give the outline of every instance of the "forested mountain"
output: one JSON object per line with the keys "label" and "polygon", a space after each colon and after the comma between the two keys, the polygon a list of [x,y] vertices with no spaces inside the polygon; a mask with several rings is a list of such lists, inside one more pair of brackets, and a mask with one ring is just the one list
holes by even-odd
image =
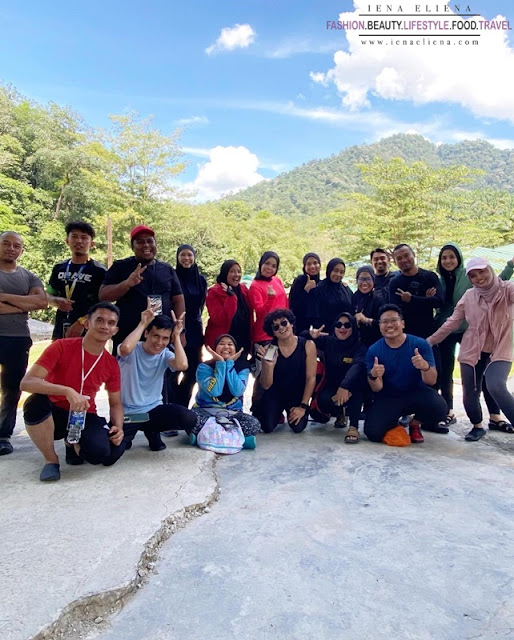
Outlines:
{"label": "forested mountain", "polygon": [[500,150],[484,140],[469,141],[453,144],[435,145],[419,135],[397,134],[373,144],[349,147],[338,154],[322,160],[313,160],[271,180],[261,182],[228,198],[245,202],[257,210],[263,209],[280,215],[310,215],[324,213],[341,206],[341,194],[355,191],[365,193],[370,192],[357,165],[368,163],[376,158],[387,160],[401,158],[410,164],[419,160],[434,169],[458,165],[483,171],[483,175],[478,175],[466,188],[478,189],[487,187],[514,193],[514,149]]}

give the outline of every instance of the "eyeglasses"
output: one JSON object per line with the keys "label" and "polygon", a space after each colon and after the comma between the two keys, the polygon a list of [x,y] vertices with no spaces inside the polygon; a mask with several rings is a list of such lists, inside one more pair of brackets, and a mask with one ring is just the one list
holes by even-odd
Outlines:
{"label": "eyeglasses", "polygon": [[372,283],[373,281],[373,279],[371,278],[363,278],[359,277],[358,279],[357,277],[357,283]]}
{"label": "eyeglasses", "polygon": [[280,327],[284,327],[288,326],[289,322],[289,321],[285,319],[281,321],[279,322],[281,323],[273,324],[272,326],[272,330],[273,332],[277,332],[280,328]]}
{"label": "eyeglasses", "polygon": [[401,318],[397,317],[399,318],[396,318],[381,320],[380,319],[379,324],[384,325],[391,325],[399,323],[401,320]]}
{"label": "eyeglasses", "polygon": [[344,328],[347,329],[352,328],[352,323],[348,321],[347,322],[343,322],[339,321],[335,323],[334,327],[338,329]]}

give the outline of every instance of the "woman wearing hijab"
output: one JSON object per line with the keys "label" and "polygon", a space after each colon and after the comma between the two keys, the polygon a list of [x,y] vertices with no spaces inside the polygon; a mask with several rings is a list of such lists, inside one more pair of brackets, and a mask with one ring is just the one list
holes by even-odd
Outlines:
{"label": "woman wearing hijab", "polygon": [[349,418],[349,426],[345,439],[346,443],[351,444],[359,442],[358,423],[365,392],[367,391],[366,369],[365,362],[366,348],[361,342],[355,318],[349,313],[344,313],[337,316],[332,334],[328,335],[319,329],[311,329],[309,335],[316,344],[316,348],[322,352],[325,366],[325,381],[324,386],[317,399],[319,409],[323,413],[337,417],[334,426],[341,428],[346,426],[345,408]]}
{"label": "woman wearing hijab", "polygon": [[318,284],[314,290],[314,315],[313,324],[316,329],[324,325],[326,332],[331,332],[333,328],[334,319],[340,314],[344,312],[351,312],[352,304],[351,305],[352,293],[349,287],[342,283],[346,268],[344,261],[339,258],[334,258],[327,263],[326,274],[326,278]]}
{"label": "woman wearing hijab", "polygon": [[[440,249],[437,266],[445,303],[439,310],[435,317],[436,327],[441,327],[452,314],[457,304],[467,290],[472,286],[464,268],[462,252],[457,244],[453,242],[449,242]],[[453,409],[453,374],[455,363],[455,351],[457,343],[461,343],[467,324],[463,322],[439,344],[441,362],[438,382],[441,393],[448,406],[448,414],[446,420],[438,425],[439,429],[444,428],[448,431],[449,426],[457,421]],[[502,427],[507,424],[502,418],[498,406],[488,391],[484,381],[482,387],[484,397],[490,416],[489,428]],[[513,272],[513,264],[510,260],[499,277],[503,280],[509,280]]]}
{"label": "woman wearing hijab", "polygon": [[229,333],[243,350],[242,360],[246,360],[251,351],[251,331],[252,325],[248,289],[245,284],[241,283],[241,267],[237,261],[231,259],[224,262],[217,277],[217,283],[208,289],[206,301],[209,317],[205,333],[205,345],[215,349],[215,341],[218,336]]}
{"label": "woman wearing hijab", "polygon": [[180,281],[185,301],[186,317],[185,315],[186,342],[185,350],[188,361],[188,366],[179,385],[175,377],[175,386],[173,398],[174,402],[188,408],[194,385],[196,381],[196,370],[202,358],[203,335],[202,314],[205,303],[207,288],[207,283],[205,278],[199,271],[196,261],[196,251],[190,244],[181,244],[177,250],[176,272]]}
{"label": "woman wearing hijab", "polygon": [[480,403],[481,381],[485,378],[489,392],[511,423],[499,426],[502,431],[513,433],[514,411],[514,399],[507,387],[507,381],[512,363],[512,331],[514,295],[514,283],[503,281],[495,275],[488,261],[483,258],[471,258],[466,265],[466,274],[473,288],[465,291],[452,314],[444,323],[440,329],[427,339],[430,345],[438,344],[465,322],[469,323],[463,335],[458,359],[460,363],[463,388],[463,400],[466,413],[473,426],[465,439],[471,441],[477,441],[487,433],[482,426],[482,411]]}
{"label": "woman wearing hijab", "polygon": [[374,290],[374,269],[369,265],[364,265],[358,269],[356,275],[357,289],[352,296],[352,308],[358,327],[362,343],[367,347],[370,346],[382,337],[379,328],[379,311],[385,302],[381,290]]}
{"label": "woman wearing hijab", "polygon": [[[197,372],[198,393],[192,411],[197,415],[197,423],[191,432],[196,436],[207,421],[212,416],[234,419],[238,421],[245,436],[245,448],[255,448],[255,435],[260,429],[260,423],[256,418],[243,412],[243,397],[247,384],[250,371],[247,362],[242,359],[243,349],[237,350],[237,342],[230,334],[222,334],[214,340],[214,350],[209,346],[205,347],[212,357],[209,361],[199,365]],[[194,438],[189,438],[194,442]]]}
{"label": "woman wearing hijab", "polygon": [[285,290],[281,280],[276,276],[280,263],[280,258],[274,251],[266,251],[260,258],[257,272],[255,277],[250,286],[249,293],[250,307],[255,316],[253,330],[253,343],[265,344],[270,342],[270,337],[263,328],[264,318],[273,310],[279,308],[288,308],[289,304]]}
{"label": "woman wearing hijab", "polygon": [[291,287],[289,295],[289,305],[295,316],[297,325],[295,330],[298,334],[303,331],[308,330],[312,323],[314,299],[314,290],[320,280],[320,271],[321,263],[319,255],[313,252],[309,252],[303,258],[303,274],[296,277]]}

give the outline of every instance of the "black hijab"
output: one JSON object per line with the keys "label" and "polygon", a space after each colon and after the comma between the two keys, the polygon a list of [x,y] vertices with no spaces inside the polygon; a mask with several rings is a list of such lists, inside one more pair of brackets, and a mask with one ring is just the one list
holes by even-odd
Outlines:
{"label": "black hijab", "polygon": [[277,253],[272,251],[266,251],[261,257],[259,261],[258,268],[255,278],[257,280],[271,281],[272,277],[262,276],[261,271],[262,265],[270,258],[274,258],[277,262],[277,266],[275,276],[278,272],[280,263],[280,259]]}
{"label": "black hijab", "polygon": [[[453,244],[446,244],[440,249],[437,265],[437,270],[438,272],[444,280],[445,284],[445,304],[453,304],[454,292],[458,274],[459,274],[459,268],[462,267],[462,259],[460,253]],[[457,258],[458,263],[456,268],[452,272],[448,271],[442,266],[441,259],[442,255],[445,250],[451,250]]]}
{"label": "black hijab", "polygon": [[230,270],[234,265],[240,266],[236,260],[228,259],[222,265],[216,280],[218,284],[226,284],[237,298],[237,308],[229,329],[231,337],[235,336],[240,344],[246,352],[250,352],[251,347],[250,324],[251,319],[250,310],[241,289],[240,285],[235,287],[228,284],[227,277]]}
{"label": "black hijab", "polygon": [[[188,295],[198,295],[198,293],[203,291],[205,279],[201,275],[196,260],[196,251],[190,244],[183,244],[178,247],[176,254],[176,272],[181,284],[184,295],[187,301]],[[194,256],[194,261],[190,268],[186,268],[181,265],[179,261],[179,256],[182,251],[187,249],[190,250]]]}

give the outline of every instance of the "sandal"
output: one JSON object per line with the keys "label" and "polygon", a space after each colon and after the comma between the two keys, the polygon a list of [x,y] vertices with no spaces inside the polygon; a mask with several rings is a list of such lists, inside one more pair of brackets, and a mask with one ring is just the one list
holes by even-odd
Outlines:
{"label": "sandal", "polygon": [[503,420],[493,421],[495,420],[490,419],[488,425],[489,430],[494,431],[500,431],[506,433],[514,433],[514,427],[509,423]]}
{"label": "sandal", "polygon": [[350,444],[354,444],[359,442],[360,438],[359,433],[357,428],[353,426],[349,426],[348,429],[347,433],[345,437],[345,443]]}

